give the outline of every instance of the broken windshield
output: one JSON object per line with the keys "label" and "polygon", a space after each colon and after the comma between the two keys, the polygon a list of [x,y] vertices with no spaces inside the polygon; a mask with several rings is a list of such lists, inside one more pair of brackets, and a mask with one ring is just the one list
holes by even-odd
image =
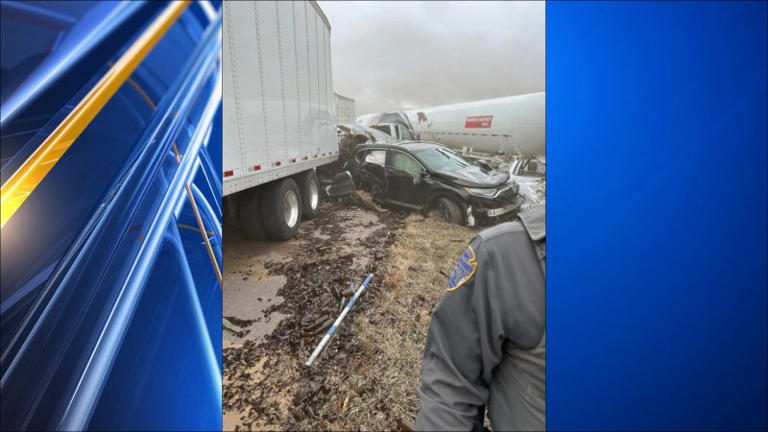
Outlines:
{"label": "broken windshield", "polygon": [[452,152],[441,148],[434,147],[421,150],[415,151],[423,163],[427,165],[431,170],[439,172],[452,172],[471,166],[469,162]]}

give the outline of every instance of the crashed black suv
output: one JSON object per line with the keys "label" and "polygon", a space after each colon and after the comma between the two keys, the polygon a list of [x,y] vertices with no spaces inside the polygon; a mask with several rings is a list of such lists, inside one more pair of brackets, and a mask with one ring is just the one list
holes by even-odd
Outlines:
{"label": "crashed black suv", "polygon": [[516,184],[509,184],[509,173],[491,170],[484,164],[475,165],[449,149],[437,143],[418,141],[403,141],[394,143],[376,143],[359,145],[352,153],[344,166],[352,175],[356,187],[370,191],[377,202],[420,211],[427,213],[435,209],[441,217],[451,223],[472,225],[498,222],[500,218],[514,215],[521,203]]}

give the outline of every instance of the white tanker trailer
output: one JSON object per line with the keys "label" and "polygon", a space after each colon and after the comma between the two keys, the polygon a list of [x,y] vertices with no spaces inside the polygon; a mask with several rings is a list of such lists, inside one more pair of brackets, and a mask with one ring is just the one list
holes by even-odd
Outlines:
{"label": "white tanker trailer", "polygon": [[415,132],[421,139],[438,142],[455,149],[464,149],[476,152],[514,154],[524,158],[535,156],[543,156],[545,152],[545,92],[535,93],[447,105],[409,110],[405,112]]}
{"label": "white tanker trailer", "polygon": [[395,125],[407,126],[419,139],[437,142],[452,148],[466,151],[499,154],[516,155],[522,158],[543,157],[545,152],[545,92],[535,93],[432,107],[408,110],[398,113],[376,113],[359,116],[356,120],[357,125],[380,128],[389,127],[394,132],[388,132],[396,139],[408,139],[399,136]]}

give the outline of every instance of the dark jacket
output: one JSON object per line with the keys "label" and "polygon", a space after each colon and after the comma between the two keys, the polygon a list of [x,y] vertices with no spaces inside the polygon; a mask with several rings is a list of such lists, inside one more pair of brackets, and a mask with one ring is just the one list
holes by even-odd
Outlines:
{"label": "dark jacket", "polygon": [[446,292],[432,316],[423,358],[422,381],[419,391],[420,407],[416,428],[420,430],[471,430],[480,409],[486,405],[493,430],[545,430],[545,217],[544,206],[521,213],[519,221],[504,223],[483,231],[471,241],[450,278]]}

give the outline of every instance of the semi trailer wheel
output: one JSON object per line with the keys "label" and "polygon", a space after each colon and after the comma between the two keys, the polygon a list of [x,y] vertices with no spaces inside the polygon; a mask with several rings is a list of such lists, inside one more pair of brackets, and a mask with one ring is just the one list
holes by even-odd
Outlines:
{"label": "semi trailer wheel", "polygon": [[294,237],[298,229],[301,216],[302,202],[298,186],[292,178],[285,178],[268,184],[261,198],[262,213],[266,237],[272,240],[286,240]]}
{"label": "semi trailer wheel", "polygon": [[258,188],[254,188],[249,190],[241,192],[237,197],[236,206],[236,214],[238,225],[245,235],[250,238],[258,240],[262,240],[266,239],[262,214],[262,191]]}
{"label": "semi trailer wheel", "polygon": [[302,218],[305,220],[309,220],[315,217],[319,212],[319,207],[321,200],[321,192],[319,178],[314,170],[309,170],[296,176],[302,199]]}

